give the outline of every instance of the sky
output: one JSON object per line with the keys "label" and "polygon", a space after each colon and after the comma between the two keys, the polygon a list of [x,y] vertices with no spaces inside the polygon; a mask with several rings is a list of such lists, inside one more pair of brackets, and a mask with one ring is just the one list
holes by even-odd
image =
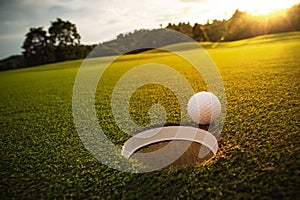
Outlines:
{"label": "sky", "polygon": [[82,44],[96,44],[113,39],[119,34],[130,32],[136,29],[152,29],[159,28],[161,23],[164,27],[169,23],[190,22],[191,24],[198,23],[206,23],[207,20],[218,19],[226,19],[230,18],[236,9],[254,14],[267,14],[274,9],[288,8],[300,2],[299,0],[199,0],[0,0],[0,59],[17,54],[21,54],[22,50],[21,47],[25,39],[25,35],[31,27],[43,27],[46,31],[49,27],[51,21],[55,21],[57,17],[69,21],[75,24],[80,35]]}

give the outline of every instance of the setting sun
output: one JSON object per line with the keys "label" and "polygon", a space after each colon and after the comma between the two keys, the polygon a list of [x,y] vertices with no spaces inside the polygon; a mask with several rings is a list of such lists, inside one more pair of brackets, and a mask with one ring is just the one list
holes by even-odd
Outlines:
{"label": "setting sun", "polygon": [[290,7],[297,3],[297,1],[293,0],[285,0],[287,1],[279,0],[271,0],[273,1],[267,0],[264,1],[260,0],[252,0],[254,1],[250,1],[244,2],[244,6],[243,4],[242,9],[250,14],[257,15],[267,15],[273,12],[278,10],[282,10]]}

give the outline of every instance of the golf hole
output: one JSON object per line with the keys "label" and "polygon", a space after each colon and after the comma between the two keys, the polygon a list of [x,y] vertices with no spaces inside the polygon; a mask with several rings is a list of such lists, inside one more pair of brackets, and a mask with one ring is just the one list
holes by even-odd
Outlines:
{"label": "golf hole", "polygon": [[[165,158],[171,154],[169,153],[176,154],[180,154],[180,149],[184,146],[188,145],[189,146],[185,152],[176,160],[167,166],[173,168],[178,168],[192,166],[206,161],[212,158],[214,154],[209,148],[197,142],[183,141],[177,140],[179,141],[165,141],[152,144],[146,146],[139,149],[134,153],[132,154],[131,158],[136,160],[143,165],[148,166],[157,166],[161,165],[165,162]],[[152,154],[145,156],[143,154],[156,151],[156,150],[161,149],[167,146],[167,147],[164,151],[160,152],[159,156]],[[202,152],[203,156],[199,156],[200,151]]]}
{"label": "golf hole", "polygon": [[139,133],[132,137],[124,144],[122,153],[125,157],[133,159],[145,166],[151,168],[160,168],[165,167],[178,168],[185,167],[202,163],[214,157],[218,150],[218,144],[216,138],[212,134],[207,131],[193,127],[179,126],[174,126],[170,127],[164,127],[147,130]]}

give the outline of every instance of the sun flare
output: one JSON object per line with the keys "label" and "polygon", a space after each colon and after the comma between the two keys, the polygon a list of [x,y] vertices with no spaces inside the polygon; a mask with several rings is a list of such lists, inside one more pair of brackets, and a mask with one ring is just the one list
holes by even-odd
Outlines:
{"label": "sun flare", "polygon": [[290,0],[254,0],[250,1],[246,1],[250,3],[243,2],[245,3],[243,6],[243,10],[253,15],[267,15],[271,13],[276,11],[285,9],[290,7],[296,4],[296,3],[300,3],[300,1]]}

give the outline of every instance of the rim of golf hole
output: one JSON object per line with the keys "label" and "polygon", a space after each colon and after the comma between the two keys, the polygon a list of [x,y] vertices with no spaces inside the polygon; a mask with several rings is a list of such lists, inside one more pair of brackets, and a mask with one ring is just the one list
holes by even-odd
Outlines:
{"label": "rim of golf hole", "polygon": [[[128,158],[131,158],[148,168],[156,169],[162,165],[168,157],[176,157],[176,160],[168,165],[168,167],[183,167],[198,164],[211,159],[218,152],[218,143],[216,138],[209,132],[205,130],[193,127],[185,126],[168,126],[166,127],[155,128],[143,131],[135,135],[125,142],[122,151],[122,155]],[[181,149],[185,149],[184,153]]]}

